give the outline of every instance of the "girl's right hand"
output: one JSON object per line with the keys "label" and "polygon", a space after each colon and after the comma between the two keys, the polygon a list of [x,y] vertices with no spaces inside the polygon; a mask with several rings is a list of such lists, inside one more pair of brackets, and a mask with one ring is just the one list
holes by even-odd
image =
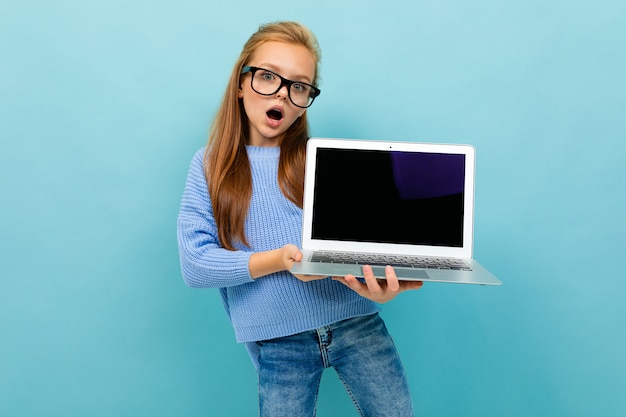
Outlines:
{"label": "girl's right hand", "polygon": [[[249,265],[250,274],[253,279],[257,279],[275,272],[284,271],[290,271],[294,263],[301,261],[303,254],[296,245],[288,244],[280,248],[273,250],[253,253],[250,258]],[[293,275],[298,279],[305,282],[326,278],[325,276]]]}
{"label": "girl's right hand", "polygon": [[255,279],[263,277],[279,271],[290,270],[291,266],[302,258],[302,254],[296,245],[289,244],[280,248],[272,250],[252,253],[249,262],[249,269],[251,277]]}
{"label": "girl's right hand", "polygon": [[[250,276],[254,279],[260,278],[275,272],[286,271],[290,271],[293,264],[302,260],[302,253],[296,245],[289,244],[280,248],[263,252],[254,252],[250,258],[250,262],[248,266],[250,270]],[[293,275],[301,281],[311,281],[327,277],[322,277],[306,275]]]}
{"label": "girl's right hand", "polygon": [[[281,248],[282,253],[285,267],[284,270],[290,271],[294,263],[302,260],[302,253],[298,247],[292,244],[287,244]],[[293,274],[296,278],[304,282],[307,282],[327,278],[327,276],[309,275]]]}

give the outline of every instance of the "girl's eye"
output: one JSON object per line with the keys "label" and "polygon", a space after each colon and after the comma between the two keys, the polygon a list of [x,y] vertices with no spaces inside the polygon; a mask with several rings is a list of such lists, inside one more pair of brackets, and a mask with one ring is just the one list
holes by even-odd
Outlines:
{"label": "girl's eye", "polygon": [[292,86],[295,92],[302,93],[306,93],[309,91],[309,87],[305,84],[298,83],[294,83]]}
{"label": "girl's eye", "polygon": [[276,79],[275,75],[273,73],[265,71],[266,72],[261,73],[262,79],[265,81],[272,81]]}

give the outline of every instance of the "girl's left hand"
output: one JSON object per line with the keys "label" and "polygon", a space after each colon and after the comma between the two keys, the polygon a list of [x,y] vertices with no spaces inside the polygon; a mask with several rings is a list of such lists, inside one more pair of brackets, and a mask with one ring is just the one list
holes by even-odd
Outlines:
{"label": "girl's left hand", "polygon": [[385,273],[386,279],[376,279],[370,266],[364,266],[363,270],[366,283],[361,282],[353,275],[347,275],[344,277],[334,277],[331,279],[341,282],[362,296],[378,303],[385,303],[393,299],[402,292],[408,290],[416,290],[422,287],[423,281],[399,281],[396,276],[395,272],[391,266],[385,267]]}

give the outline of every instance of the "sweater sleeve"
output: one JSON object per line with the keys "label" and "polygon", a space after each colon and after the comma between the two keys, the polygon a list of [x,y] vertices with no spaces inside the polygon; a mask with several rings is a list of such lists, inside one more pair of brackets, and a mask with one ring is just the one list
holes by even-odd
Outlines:
{"label": "sweater sleeve", "polygon": [[232,251],[222,248],[218,238],[218,234],[203,168],[203,150],[199,150],[193,157],[189,170],[180,208],[177,225],[177,234],[181,269],[184,281],[188,286],[196,288],[221,288],[239,285],[253,281],[250,275],[248,266],[251,252],[242,250]]}

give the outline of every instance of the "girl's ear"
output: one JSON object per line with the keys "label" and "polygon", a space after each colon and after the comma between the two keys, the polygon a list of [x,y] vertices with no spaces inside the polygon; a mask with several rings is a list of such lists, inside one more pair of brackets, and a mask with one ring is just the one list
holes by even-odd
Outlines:
{"label": "girl's ear", "polygon": [[238,90],[238,98],[243,98],[243,89],[240,83]]}

